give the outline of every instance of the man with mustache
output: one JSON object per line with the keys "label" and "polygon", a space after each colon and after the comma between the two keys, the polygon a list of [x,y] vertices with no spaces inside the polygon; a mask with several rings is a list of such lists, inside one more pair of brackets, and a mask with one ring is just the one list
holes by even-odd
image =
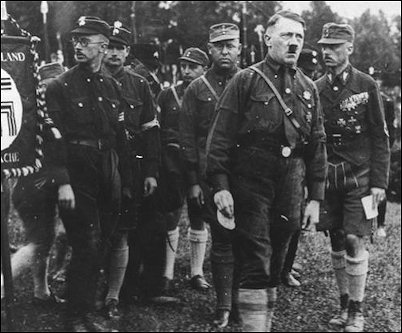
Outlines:
{"label": "man with mustache", "polygon": [[362,304],[365,291],[369,254],[365,247],[365,236],[371,236],[372,221],[366,218],[361,198],[371,195],[371,206],[375,207],[384,199],[388,181],[390,154],[387,129],[385,121],[383,105],[378,87],[372,78],[354,68],[348,60],[353,51],[354,29],[348,24],[326,23],[322,31],[322,38],[317,42],[321,47],[327,72],[323,77],[316,81],[324,111],[325,128],[327,135],[327,144],[329,168],[325,207],[327,212],[325,220],[317,226],[317,230],[330,230],[332,252],[331,257],[340,294],[341,309],[338,315],[331,319],[330,324],[344,327],[346,332],[362,332],[364,325]]}
{"label": "man with mustache", "polygon": [[316,85],[295,66],[303,46],[305,22],[299,15],[289,11],[280,11],[269,19],[264,40],[269,49],[265,60],[238,73],[229,84],[218,103],[215,118],[209,133],[207,147],[207,173],[213,186],[215,204],[222,214],[229,218],[234,218],[236,226],[233,246],[236,264],[239,271],[239,308],[244,332],[270,332],[274,306],[277,298],[277,291],[287,250],[292,234],[300,228],[302,205],[304,198],[304,183],[308,189],[308,201],[302,223],[318,221],[320,201],[324,199],[324,184],[326,172],[326,150],[321,108]]}
{"label": "man with mustache", "polygon": [[212,207],[212,203],[206,181],[206,144],[209,127],[215,113],[215,106],[220,96],[235,73],[239,70],[237,66],[238,59],[241,49],[239,28],[233,23],[220,23],[210,27],[208,49],[212,62],[212,66],[205,74],[191,83],[184,94],[182,110],[179,120],[182,154],[186,171],[186,183],[188,190],[187,200],[189,216],[191,223],[189,234],[192,249],[191,254],[191,284],[195,289],[204,290],[210,287],[203,277],[203,265],[208,234],[204,221],[209,222],[212,236],[211,260],[214,283],[218,301],[215,324],[224,328],[228,323],[232,300],[233,254],[232,255],[231,231],[224,228],[217,222],[216,213]]}
{"label": "man with mustache", "polygon": [[[159,154],[159,126],[156,117],[156,110],[148,82],[142,77],[134,73],[132,69],[124,66],[130,51],[131,32],[117,20],[111,28],[110,42],[104,61],[105,66],[120,84],[125,115],[124,116],[126,131],[129,141],[130,162],[132,170],[136,170],[132,184],[128,188],[122,189],[125,193],[122,210],[124,216],[120,220],[118,229],[113,236],[108,271],[108,292],[105,300],[106,314],[108,318],[119,317],[118,307],[119,295],[123,282],[129,257],[128,239],[129,231],[136,228],[136,219],[130,214],[124,214],[135,210],[134,206],[140,204],[134,201],[134,192],[142,193],[135,199],[144,200],[151,198],[157,187],[157,177]],[[143,144],[142,157],[142,169],[140,173],[136,166],[139,141]],[[144,270],[144,274],[148,274],[147,265]],[[140,221],[147,224],[151,221]],[[139,184],[139,188],[134,184]],[[142,225],[137,227],[141,229]]]}
{"label": "man with mustache", "polygon": [[166,245],[166,256],[165,269],[163,281],[164,291],[169,291],[174,274],[174,267],[176,252],[178,246],[179,236],[179,230],[178,226],[183,204],[183,194],[184,180],[182,174],[183,170],[180,156],[179,125],[179,118],[181,111],[183,97],[185,90],[192,81],[204,74],[209,63],[209,59],[206,53],[198,48],[191,47],[185,50],[183,54],[179,59],[180,63],[180,70],[183,81],[161,92],[158,98],[158,104],[160,107],[161,137],[162,147],[162,158],[161,179],[163,191],[161,200],[165,203],[164,207],[166,212],[164,215],[166,222],[168,235]]}
{"label": "man with mustache", "polygon": [[67,298],[68,302],[67,317],[68,330],[77,331],[96,331],[105,329],[93,316],[95,296],[100,269],[110,240],[110,235],[114,233],[120,208],[121,192],[121,183],[128,185],[130,174],[124,159],[127,155],[123,113],[120,106],[121,96],[117,82],[102,67],[102,61],[109,43],[110,27],[106,22],[96,17],[83,17],[79,18],[71,34],[77,65],[61,75],[49,84],[46,95],[49,115],[62,134],[60,167],[65,171],[66,177],[63,185],[59,189],[59,209],[72,249],[72,256],[67,279]]}

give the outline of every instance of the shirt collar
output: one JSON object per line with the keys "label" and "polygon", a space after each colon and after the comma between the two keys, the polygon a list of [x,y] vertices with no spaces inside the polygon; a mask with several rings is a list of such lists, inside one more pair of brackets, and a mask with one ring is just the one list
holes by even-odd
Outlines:
{"label": "shirt collar", "polygon": [[289,66],[276,62],[268,53],[265,60],[266,62],[266,63],[270,68],[272,70],[277,74],[282,70],[284,69],[288,69],[290,74],[293,75],[296,73],[296,65],[290,66]]}
{"label": "shirt collar", "polygon": [[351,68],[352,68],[350,64],[344,69],[345,70],[336,76],[335,77],[332,71],[328,71],[327,74],[328,79],[331,84],[334,84],[335,82],[339,82],[344,86],[345,86],[350,76]]}

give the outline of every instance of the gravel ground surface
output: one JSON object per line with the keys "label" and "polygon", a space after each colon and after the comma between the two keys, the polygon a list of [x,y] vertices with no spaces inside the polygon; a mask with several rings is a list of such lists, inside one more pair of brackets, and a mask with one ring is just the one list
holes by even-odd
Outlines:
{"label": "gravel ground surface", "polygon": [[[338,304],[338,297],[331,265],[329,251],[329,239],[323,235],[311,232],[303,234],[296,261],[303,266],[300,288],[295,289],[280,287],[278,307],[274,318],[273,331],[282,332],[331,332],[327,324]],[[148,305],[139,303],[121,308],[123,315],[119,322],[108,322],[110,330],[128,331],[171,332],[187,332],[240,331],[239,327],[231,326],[219,331],[211,325],[214,313],[215,299],[213,290],[202,294],[189,288],[189,245],[187,239],[187,220],[183,213],[181,224],[181,235],[175,274],[174,287],[176,296],[180,298],[180,304],[167,306],[157,305]],[[401,204],[389,203],[387,215],[387,238],[382,240],[374,239],[374,244],[368,245],[371,256],[365,310],[367,332],[401,332]],[[16,299],[14,311],[16,331],[64,331],[63,306],[48,308],[34,304],[32,300],[32,276],[27,272],[15,281],[15,293]],[[24,241],[19,220],[14,216],[10,226],[12,243],[18,245]],[[64,283],[52,283],[52,287],[60,294],[64,289]],[[210,267],[208,258],[205,265],[206,278],[211,281]],[[2,303],[1,331],[7,331]]]}

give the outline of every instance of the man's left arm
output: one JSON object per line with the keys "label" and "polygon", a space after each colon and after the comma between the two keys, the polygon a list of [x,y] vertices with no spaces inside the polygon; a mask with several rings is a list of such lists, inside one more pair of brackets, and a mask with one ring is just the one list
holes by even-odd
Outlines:
{"label": "man's left arm", "polygon": [[327,172],[327,161],[326,140],[326,136],[324,126],[323,113],[317,89],[314,87],[314,95],[315,107],[312,119],[310,136],[306,148],[305,156],[306,170],[306,178],[308,190],[309,200],[321,201],[324,199],[325,187],[325,183]]}
{"label": "man's left arm", "polygon": [[142,135],[144,146],[144,169],[145,173],[144,188],[144,196],[152,195],[155,191],[157,187],[157,177],[161,151],[160,136],[160,128],[158,120],[157,120],[156,105],[152,97],[151,91],[148,83],[145,80],[140,88],[141,94],[141,98],[143,102],[143,108],[142,113],[140,116],[140,122]]}
{"label": "man's left arm", "polygon": [[390,159],[389,136],[385,119],[383,103],[379,90],[374,83],[369,93],[369,98],[367,107],[368,113],[367,117],[368,125],[368,135],[370,136],[371,148],[370,182],[370,187],[372,188],[387,189],[388,185]]}

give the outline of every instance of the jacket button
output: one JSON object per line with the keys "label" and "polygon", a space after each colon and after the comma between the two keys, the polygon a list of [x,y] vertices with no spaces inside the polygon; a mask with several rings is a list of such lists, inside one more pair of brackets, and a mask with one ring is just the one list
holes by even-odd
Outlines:
{"label": "jacket button", "polygon": [[81,109],[83,107],[83,103],[79,102],[78,105]]}
{"label": "jacket button", "polygon": [[338,91],[340,89],[336,86],[334,86],[333,89],[334,91]]}
{"label": "jacket button", "polygon": [[290,94],[291,93],[291,89],[290,88],[286,88],[285,91],[286,94]]}
{"label": "jacket button", "polygon": [[134,109],[134,105],[130,104],[130,108],[133,109]]}
{"label": "jacket button", "polygon": [[102,97],[98,97],[98,101],[101,101],[99,102],[103,101],[103,98]]}

